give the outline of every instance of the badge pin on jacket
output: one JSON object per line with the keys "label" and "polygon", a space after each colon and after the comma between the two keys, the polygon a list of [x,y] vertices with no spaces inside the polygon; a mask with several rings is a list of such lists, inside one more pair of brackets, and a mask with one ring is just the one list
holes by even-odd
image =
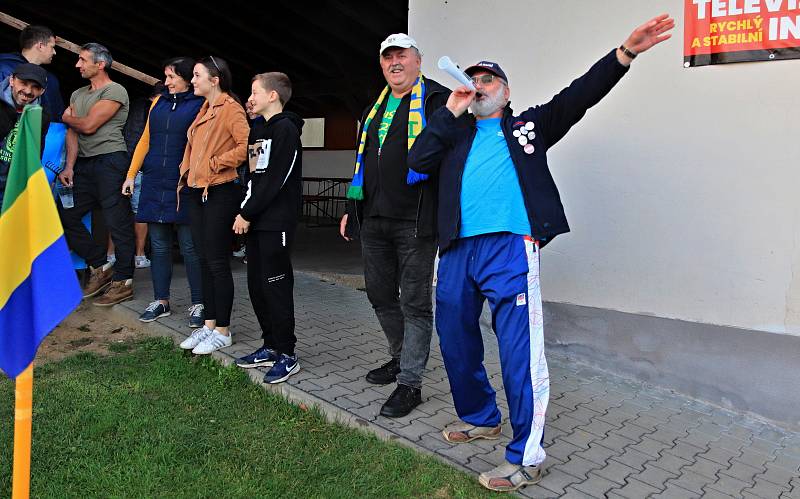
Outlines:
{"label": "badge pin on jacket", "polygon": [[519,144],[523,147],[523,151],[527,154],[534,154],[535,148],[531,142],[536,136],[535,132],[533,131],[534,127],[534,123],[530,121],[523,124],[517,129],[512,132],[513,136],[517,138]]}

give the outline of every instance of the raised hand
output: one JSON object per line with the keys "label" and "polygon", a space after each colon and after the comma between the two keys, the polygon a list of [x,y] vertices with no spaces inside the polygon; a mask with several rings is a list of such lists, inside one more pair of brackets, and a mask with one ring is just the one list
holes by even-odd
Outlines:
{"label": "raised hand", "polygon": [[667,14],[662,14],[648,21],[635,29],[624,43],[625,47],[634,53],[638,54],[646,51],[652,47],[670,38],[671,34],[667,33],[675,27],[675,21]]}
{"label": "raised hand", "polygon": [[475,90],[471,90],[464,86],[458,86],[450,95],[446,104],[446,107],[452,112],[455,117],[458,117],[466,111],[475,98],[476,94]]}

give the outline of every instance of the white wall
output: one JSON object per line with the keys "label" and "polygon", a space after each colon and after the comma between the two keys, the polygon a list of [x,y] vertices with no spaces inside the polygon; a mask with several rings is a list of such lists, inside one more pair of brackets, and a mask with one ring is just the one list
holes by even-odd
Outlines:
{"label": "white wall", "polygon": [[434,66],[440,55],[448,55],[464,67],[480,59],[497,60],[509,76],[515,110],[544,102],[627,37],[635,27],[658,13],[669,12],[678,22],[672,39],[638,57],[621,83],[548,153],[550,165],[561,194],[573,232],[560,236],[543,251],[544,299],[656,316],[800,335],[800,138],[800,99],[796,96],[800,75],[800,60],[736,64],[687,69],[682,68],[683,1],[492,0],[410,0],[409,31],[425,51],[424,72],[452,88],[454,82]]}
{"label": "white wall", "polygon": [[335,151],[328,151],[308,149],[303,149],[303,177],[352,177],[355,160],[355,151],[351,150]]}

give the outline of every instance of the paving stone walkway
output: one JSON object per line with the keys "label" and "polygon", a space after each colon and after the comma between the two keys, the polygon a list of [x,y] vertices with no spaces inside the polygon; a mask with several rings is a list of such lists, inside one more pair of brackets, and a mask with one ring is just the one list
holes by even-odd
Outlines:
{"label": "paving stone walkway", "polygon": [[[738,414],[642,383],[593,369],[563,355],[548,354],[551,378],[551,394],[545,433],[547,457],[544,479],[539,484],[520,491],[526,497],[565,497],[688,498],[693,497],[800,498],[800,435],[746,415]],[[511,427],[505,418],[501,440],[452,445],[442,439],[441,427],[456,418],[435,334],[423,388],[423,404],[404,419],[390,419],[378,416],[380,407],[395,386],[374,386],[363,380],[368,370],[388,360],[383,334],[363,292],[298,272],[295,293],[298,344],[297,349],[302,371],[275,389],[294,400],[318,405],[328,416],[434,455],[474,475],[502,462]],[[248,298],[243,267],[236,266],[236,297],[232,322],[235,344],[217,355],[224,363],[261,346],[260,331]],[[173,316],[160,320],[154,331],[182,338],[190,332],[183,311],[188,305],[186,278],[175,278],[172,290]],[[484,336],[487,369],[505,417],[508,413],[504,395],[495,339],[488,331]],[[152,295],[148,274],[140,271],[136,281],[137,299],[114,308],[129,319],[143,310]],[[250,375],[258,381],[263,374],[254,372]]]}

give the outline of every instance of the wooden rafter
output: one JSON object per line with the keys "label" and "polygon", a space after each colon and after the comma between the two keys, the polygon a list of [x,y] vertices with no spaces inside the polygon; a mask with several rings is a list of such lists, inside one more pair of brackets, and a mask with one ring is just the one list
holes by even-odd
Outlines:
{"label": "wooden rafter", "polygon": [[[112,65],[111,69],[117,71],[144,83],[152,85],[160,81],[160,79],[144,73],[119,62],[115,60]],[[21,20],[0,11],[0,22],[20,30],[24,29],[28,24]],[[80,54],[80,46],[70,41],[56,36],[56,45],[76,54]]]}

